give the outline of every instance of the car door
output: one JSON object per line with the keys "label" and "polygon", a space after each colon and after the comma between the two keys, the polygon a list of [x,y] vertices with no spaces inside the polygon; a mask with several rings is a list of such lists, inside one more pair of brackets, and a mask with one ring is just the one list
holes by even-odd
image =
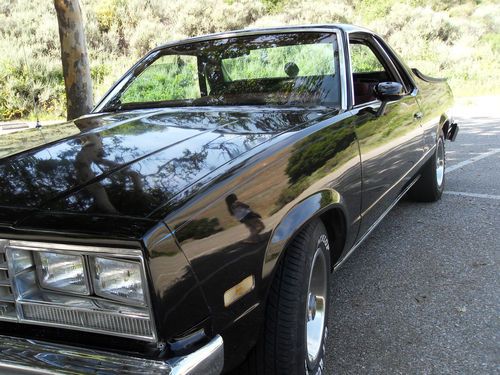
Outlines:
{"label": "car door", "polygon": [[[423,155],[423,133],[420,121],[421,113],[416,97],[416,89],[403,79],[395,65],[385,52],[382,46],[370,34],[359,33],[350,35],[349,44],[353,94],[353,112],[356,117],[355,130],[359,143],[362,165],[362,222],[359,235],[365,234],[386,211],[396,199],[412,175],[413,168]],[[384,111],[380,110],[383,103],[375,97],[374,88],[380,82],[400,82],[405,89],[406,94],[399,100],[387,102]]]}

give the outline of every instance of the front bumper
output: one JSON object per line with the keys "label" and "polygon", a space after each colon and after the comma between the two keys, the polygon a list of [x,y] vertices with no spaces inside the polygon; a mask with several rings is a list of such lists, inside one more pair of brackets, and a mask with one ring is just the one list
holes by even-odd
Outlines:
{"label": "front bumper", "polygon": [[223,337],[217,336],[200,349],[188,355],[165,361],[159,361],[132,357],[104,352],[72,347],[27,339],[4,336],[0,336],[0,373],[18,374],[139,374],[194,375],[216,375],[222,372],[224,361]]}

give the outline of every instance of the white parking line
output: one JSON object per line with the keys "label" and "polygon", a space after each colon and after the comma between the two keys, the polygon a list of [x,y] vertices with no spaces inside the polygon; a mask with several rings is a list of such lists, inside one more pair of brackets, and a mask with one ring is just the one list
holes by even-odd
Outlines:
{"label": "white parking line", "polygon": [[467,165],[485,158],[500,152],[500,149],[493,149],[489,151],[478,155],[472,158],[466,160],[459,163],[446,168],[446,172],[444,173],[449,173],[463,167]]}
{"label": "white parking line", "polygon": [[455,195],[458,196],[462,196],[478,198],[492,199],[496,200],[500,200],[500,195],[481,194],[477,193],[460,192],[454,191],[444,191],[445,194]]}

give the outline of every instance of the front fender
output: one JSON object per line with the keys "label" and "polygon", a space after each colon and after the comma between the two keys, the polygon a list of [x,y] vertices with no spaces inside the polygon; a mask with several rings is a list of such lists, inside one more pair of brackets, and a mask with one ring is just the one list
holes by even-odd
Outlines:
{"label": "front fender", "polygon": [[262,271],[262,279],[272,279],[271,276],[273,275],[279,260],[290,242],[310,220],[321,215],[324,212],[333,208],[339,208],[346,214],[341,195],[334,189],[326,189],[317,192],[299,202],[290,209],[273,231],[264,256]]}

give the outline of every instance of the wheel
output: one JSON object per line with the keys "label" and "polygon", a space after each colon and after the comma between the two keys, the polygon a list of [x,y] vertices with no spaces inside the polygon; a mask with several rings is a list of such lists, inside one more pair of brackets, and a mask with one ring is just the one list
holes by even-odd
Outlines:
{"label": "wheel", "polygon": [[435,152],[429,161],[423,166],[421,173],[421,177],[409,191],[409,197],[414,200],[424,202],[432,202],[437,201],[441,198],[445,184],[445,147],[443,134],[437,139]]}
{"label": "wheel", "polygon": [[289,246],[277,269],[267,301],[265,326],[262,339],[249,356],[246,362],[237,373],[254,374],[282,375],[322,374],[324,370],[325,345],[328,332],[328,320],[330,288],[330,247],[326,229],[320,220],[315,220],[309,224],[300,232]]}

